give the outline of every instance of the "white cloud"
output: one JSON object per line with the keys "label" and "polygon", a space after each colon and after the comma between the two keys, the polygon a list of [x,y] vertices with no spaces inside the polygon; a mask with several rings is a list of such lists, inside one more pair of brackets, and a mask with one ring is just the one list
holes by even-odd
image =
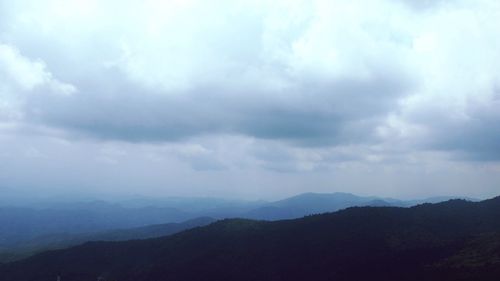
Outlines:
{"label": "white cloud", "polygon": [[22,107],[26,99],[30,99],[30,95],[37,94],[41,95],[43,94],[70,95],[76,92],[76,88],[73,85],[61,82],[54,78],[47,68],[44,62],[40,60],[31,60],[20,54],[19,50],[11,46],[4,44],[0,44],[0,120],[9,121],[22,118],[24,114]]}
{"label": "white cloud", "polygon": [[50,80],[50,74],[45,71],[45,65],[40,61],[32,61],[20,55],[18,50],[10,46],[1,43],[0,48],[0,64],[2,67],[3,85],[9,82],[23,90],[31,90],[35,87],[44,83],[48,80]]}

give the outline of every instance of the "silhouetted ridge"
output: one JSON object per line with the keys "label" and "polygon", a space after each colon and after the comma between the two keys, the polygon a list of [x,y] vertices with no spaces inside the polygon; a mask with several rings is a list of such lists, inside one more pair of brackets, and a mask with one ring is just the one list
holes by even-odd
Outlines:
{"label": "silhouetted ridge", "polygon": [[13,247],[0,256],[0,260],[5,262],[18,260],[46,250],[60,249],[81,244],[88,241],[121,241],[137,239],[144,239],[165,236],[195,227],[207,225],[215,221],[215,219],[207,217],[201,217],[179,223],[173,223],[161,224],[125,229],[119,229],[92,233],[70,234],[65,233],[61,234],[54,234],[41,236],[27,241],[21,246]]}

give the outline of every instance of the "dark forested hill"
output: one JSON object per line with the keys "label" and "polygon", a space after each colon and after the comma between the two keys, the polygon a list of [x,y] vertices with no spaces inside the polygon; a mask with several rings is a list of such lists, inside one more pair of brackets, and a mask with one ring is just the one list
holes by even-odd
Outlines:
{"label": "dark forested hill", "polygon": [[91,242],[70,249],[47,252],[21,261],[0,266],[0,279],[12,281],[53,281],[60,275],[62,280],[95,280],[100,276],[108,280],[128,281],[165,280],[396,280],[497,280],[500,272],[500,197],[476,203],[456,200],[435,204],[425,204],[410,208],[384,207],[356,207],[333,213],[310,216],[300,219],[270,222],[235,219],[223,220],[204,227],[196,228],[163,238],[122,242]]}

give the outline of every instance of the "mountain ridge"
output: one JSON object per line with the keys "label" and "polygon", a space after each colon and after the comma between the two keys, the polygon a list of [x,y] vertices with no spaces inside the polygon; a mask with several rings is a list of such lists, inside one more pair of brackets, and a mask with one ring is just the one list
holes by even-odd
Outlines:
{"label": "mountain ridge", "polygon": [[[410,206],[423,200],[403,201],[395,199],[370,196],[358,196],[353,194],[340,192],[332,193],[317,193],[309,192],[271,202],[255,201],[249,202],[204,198],[172,198],[165,201],[161,199],[155,199],[151,202],[143,198],[135,201],[128,201],[122,204],[117,202],[112,203],[100,200],[76,203],[60,203],[47,208],[40,209],[36,208],[16,207],[12,208],[0,207],[0,260],[11,260],[20,248],[38,248],[49,249],[55,244],[61,245],[66,241],[92,233],[145,226],[153,224],[176,223],[199,217],[207,216],[219,219],[238,217],[262,220],[277,220],[298,218],[308,215],[335,211],[353,206]],[[48,237],[53,237],[52,241],[45,242]],[[54,244],[57,237],[62,241]],[[430,197],[429,201],[436,201]],[[199,206],[193,209],[194,204]]]}
{"label": "mountain ridge", "polygon": [[[279,280],[492,280],[500,270],[493,257],[485,259],[491,264],[484,263],[472,267],[454,268],[452,264],[466,264],[467,250],[471,243],[482,243],[480,247],[494,247],[500,235],[493,235],[487,239],[479,239],[486,233],[500,233],[500,197],[480,202],[470,202],[463,200],[453,200],[436,204],[425,204],[409,208],[399,207],[352,207],[337,212],[309,216],[299,219],[269,222],[244,219],[227,219],[162,238],[122,242],[91,242],[70,249],[49,252],[0,267],[0,274],[13,281],[52,280],[57,275],[74,281],[94,279],[100,276],[108,280]],[[466,276],[461,279],[455,277]]]}

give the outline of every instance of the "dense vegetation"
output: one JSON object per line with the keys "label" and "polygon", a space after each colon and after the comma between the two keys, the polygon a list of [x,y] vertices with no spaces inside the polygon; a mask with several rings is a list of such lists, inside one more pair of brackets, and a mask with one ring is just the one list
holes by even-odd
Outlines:
{"label": "dense vegetation", "polygon": [[497,280],[500,272],[500,197],[476,203],[457,199],[437,204],[425,204],[410,208],[388,207],[356,207],[333,213],[310,216],[300,219],[269,222],[240,219],[229,219],[162,238],[121,242],[91,242],[70,249],[47,252],[21,261],[3,265],[0,269],[1,280],[18,281],[52,281],[59,275],[63,281],[95,280],[100,276],[108,280],[128,281],[165,280],[396,280]]}

